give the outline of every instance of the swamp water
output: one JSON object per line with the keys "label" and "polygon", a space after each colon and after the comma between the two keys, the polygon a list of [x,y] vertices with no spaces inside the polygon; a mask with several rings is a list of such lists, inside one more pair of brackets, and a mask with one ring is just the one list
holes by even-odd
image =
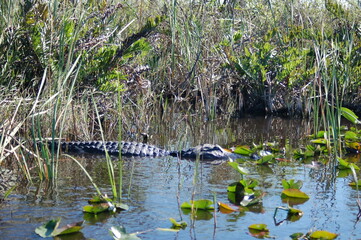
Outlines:
{"label": "swamp water", "polygon": [[[143,239],[256,239],[248,234],[248,226],[257,223],[265,223],[274,239],[290,239],[289,235],[298,232],[306,233],[313,230],[325,230],[340,234],[339,239],[361,239],[360,223],[356,223],[357,207],[357,191],[349,186],[352,176],[336,177],[326,168],[314,169],[305,167],[305,162],[294,160],[290,163],[279,162],[268,166],[246,165],[251,174],[244,177],[257,179],[259,183],[257,188],[266,193],[261,203],[251,207],[245,212],[234,212],[227,214],[216,211],[204,212],[192,223],[191,215],[180,210],[180,204],[191,200],[195,191],[194,199],[208,199],[230,204],[227,193],[227,185],[240,180],[240,175],[226,163],[218,165],[199,163],[196,185],[194,184],[195,162],[168,157],[161,158],[139,158],[125,159],[123,170],[123,202],[130,206],[129,210],[114,214],[103,213],[96,215],[82,213],[82,208],[96,192],[88,179],[76,163],[69,159],[64,158],[59,161],[59,178],[56,185],[50,188],[44,184],[35,186],[21,186],[9,196],[7,200],[0,204],[0,239],[42,239],[33,231],[39,226],[51,219],[62,217],[61,225],[85,220],[81,233],[61,236],[55,239],[112,239],[108,231],[113,226],[125,226],[127,233],[143,232],[137,236]],[[278,118],[245,118],[197,125],[183,120],[171,127],[158,125],[154,129],[154,136],[149,143],[165,147],[169,149],[192,146],[202,143],[217,143],[223,146],[257,143],[268,141],[278,141],[282,147],[286,143],[295,149],[308,142],[299,140],[310,132],[308,123],[298,120],[286,120]],[[276,225],[273,217],[276,207],[288,205],[281,200],[282,179],[303,180],[302,191],[309,195],[310,199],[304,203],[294,206],[304,212],[303,216],[296,222],[285,221]],[[109,194],[110,190],[105,157],[76,156],[93,178],[102,191]],[[154,230],[158,228],[169,228],[171,224],[169,218],[188,222],[187,228],[178,232],[171,232]],[[361,156],[354,156],[358,165]],[[175,145],[180,141],[185,142],[184,146]]]}

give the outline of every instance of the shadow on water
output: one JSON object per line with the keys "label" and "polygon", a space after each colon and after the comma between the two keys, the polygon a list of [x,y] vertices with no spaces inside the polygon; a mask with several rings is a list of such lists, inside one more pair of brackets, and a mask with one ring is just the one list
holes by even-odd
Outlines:
{"label": "shadow on water", "polygon": [[[332,232],[341,233],[342,239],[361,239],[361,234],[354,225],[357,212],[356,191],[347,185],[351,180],[350,175],[336,178],[327,168],[314,169],[306,168],[303,163],[296,161],[287,164],[282,162],[267,166],[246,165],[252,174],[246,177],[258,179],[260,189],[266,193],[262,203],[243,212],[235,212],[228,214],[207,212],[196,220],[191,228],[191,215],[179,210],[179,204],[190,200],[194,191],[196,199],[213,199],[214,194],[219,202],[229,203],[227,185],[240,179],[240,175],[226,164],[214,165],[200,162],[197,185],[193,185],[195,162],[169,157],[161,158],[139,158],[125,159],[123,178],[123,201],[130,206],[130,210],[114,214],[107,213],[92,215],[82,213],[82,208],[96,192],[85,175],[75,162],[65,158],[61,159],[59,165],[59,178],[56,185],[52,187],[41,185],[34,187],[21,186],[0,205],[0,239],[41,239],[34,233],[34,229],[50,219],[62,217],[62,224],[85,220],[83,233],[65,236],[56,239],[111,239],[108,231],[111,226],[124,226],[128,232],[145,232],[138,236],[143,239],[249,239],[248,226],[254,223],[267,223],[271,235],[278,239],[289,239],[288,236],[296,232],[306,232],[317,229],[327,230]],[[258,118],[228,119],[221,119],[205,123],[193,118],[186,118],[174,122],[168,121],[153,123],[150,129],[150,143],[170,149],[184,148],[202,143],[217,143],[226,147],[242,144],[249,144],[270,141],[278,141],[283,147],[286,143],[295,148],[305,144],[301,139],[311,133],[309,122],[301,120],[289,120],[278,118]],[[308,202],[295,206],[304,212],[304,216],[296,222],[285,222],[277,226],[274,224],[273,215],[276,207],[287,206],[280,197],[282,189],[281,180],[291,178],[304,181],[302,190],[310,196]],[[102,156],[76,156],[94,179],[103,193],[111,194],[111,189],[108,180],[106,161]],[[158,231],[154,229],[171,227],[169,218],[186,221],[189,227],[177,233]],[[360,156],[356,156],[356,161],[360,162]]]}

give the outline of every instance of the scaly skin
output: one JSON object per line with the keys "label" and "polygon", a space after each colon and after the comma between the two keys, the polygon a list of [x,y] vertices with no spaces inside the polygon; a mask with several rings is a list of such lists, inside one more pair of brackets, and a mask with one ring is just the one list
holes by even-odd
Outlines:
{"label": "scaly skin", "polygon": [[[218,145],[210,144],[205,144],[194,147],[186,150],[178,151],[168,151],[158,147],[142,143],[132,142],[125,142],[120,142],[121,152],[122,156],[129,157],[160,157],[169,155],[186,159],[197,159],[197,157],[202,160],[226,160],[239,158],[242,156],[232,153],[228,152]],[[76,153],[88,153],[92,154],[97,153],[104,153],[106,149],[110,155],[119,155],[119,143],[115,141],[109,141],[105,142],[99,141],[88,141],[84,142],[60,142],[62,150],[71,152]]]}

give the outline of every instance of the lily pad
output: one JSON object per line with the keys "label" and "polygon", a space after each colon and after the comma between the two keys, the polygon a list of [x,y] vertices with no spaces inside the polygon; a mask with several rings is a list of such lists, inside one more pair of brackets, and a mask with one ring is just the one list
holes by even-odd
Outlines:
{"label": "lily pad", "polygon": [[309,199],[309,196],[305,193],[301,191],[298,189],[284,189],[282,192],[282,197],[290,197],[294,198]]}
{"label": "lily pad", "polygon": [[269,237],[269,231],[266,224],[253,224],[248,227],[249,229],[250,234],[254,237],[258,238],[262,238]]}
{"label": "lily pad", "polygon": [[44,238],[49,237],[53,237],[61,235],[69,234],[79,232],[83,227],[82,228],[83,221],[70,224],[60,228],[58,228],[59,224],[60,224],[61,218],[51,220],[41,226],[36,228],[35,231],[37,234]]}
{"label": "lily pad", "polygon": [[184,221],[178,222],[173,218],[169,218],[169,219],[172,224],[171,230],[172,229],[185,229],[187,227],[187,223]]}
{"label": "lily pad", "polygon": [[111,210],[110,209],[110,207],[108,203],[99,203],[101,204],[92,205],[88,205],[83,207],[83,212],[96,214],[99,213],[107,211]]}
{"label": "lily pad", "polygon": [[330,240],[335,239],[338,235],[339,234],[331,233],[332,232],[318,230],[313,232],[309,235],[310,239],[315,239]]}
{"label": "lily pad", "polygon": [[193,208],[197,210],[214,210],[213,201],[202,199],[200,200],[194,200],[196,201],[191,200],[190,202],[185,202],[181,204],[181,208],[184,209],[191,209],[193,204]]}
{"label": "lily pad", "polygon": [[248,175],[249,173],[249,171],[245,168],[241,167],[237,162],[228,162],[229,165],[240,173],[244,175]]}
{"label": "lily pad", "polygon": [[349,183],[349,186],[356,187],[356,186],[360,187],[361,185],[361,180],[360,178],[357,182],[353,182]]}
{"label": "lily pad", "polygon": [[351,169],[352,167],[356,170],[360,170],[360,169],[356,164],[347,162],[347,161],[341,158],[337,157],[337,159],[339,163],[338,168],[341,169]]}
{"label": "lily pad", "polygon": [[249,156],[254,152],[249,148],[251,147],[245,146],[238,146],[233,152],[237,154],[248,156]]}
{"label": "lily pad", "polygon": [[253,224],[248,227],[250,229],[261,231],[269,231],[266,224]]}
{"label": "lily pad", "polygon": [[269,155],[263,156],[261,159],[257,160],[256,164],[261,165],[267,164],[275,158],[273,154],[271,154]]}
{"label": "lily pad", "polygon": [[284,189],[301,189],[303,185],[303,182],[300,180],[296,181],[293,179],[288,180],[288,181],[284,179],[282,181],[282,185]]}
{"label": "lily pad", "polygon": [[219,211],[222,213],[227,214],[237,211],[239,210],[235,209],[227,204],[220,202],[218,202]]}
{"label": "lily pad", "polygon": [[135,232],[130,234],[126,233],[126,231],[124,227],[120,226],[121,227],[111,227],[109,230],[110,233],[115,240],[140,240],[140,238],[136,236]]}

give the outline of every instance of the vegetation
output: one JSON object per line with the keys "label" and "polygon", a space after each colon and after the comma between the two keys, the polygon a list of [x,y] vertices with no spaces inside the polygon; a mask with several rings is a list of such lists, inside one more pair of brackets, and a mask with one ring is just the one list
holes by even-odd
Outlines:
{"label": "vegetation", "polygon": [[[60,150],[55,143],[60,137],[71,140],[108,139],[122,139],[125,133],[132,132],[138,140],[149,133],[150,126],[155,118],[166,119],[165,115],[178,111],[184,114],[196,114],[208,120],[215,118],[217,114],[241,116],[245,113],[278,115],[310,118],[313,122],[314,135],[310,145],[295,152],[294,158],[304,159],[317,155],[333,154],[332,164],[346,170],[357,169],[356,165],[340,158],[343,150],[360,151],[360,133],[357,129],[344,133],[341,127],[341,116],[356,123],[361,123],[353,111],[361,113],[361,9],[359,1],[318,0],[312,1],[265,1],[261,0],[241,1],[133,1],[111,0],[97,1],[19,0],[11,1],[0,0],[0,99],[2,115],[0,122],[0,164],[17,165],[27,180],[32,182],[35,176],[41,180],[56,180]],[[114,198],[120,203],[122,195],[122,158],[116,167],[107,155],[108,175]],[[242,188],[242,196],[255,194],[253,187],[259,182],[243,178],[247,170],[235,162],[230,165],[241,174],[242,179],[231,186],[235,192]],[[259,165],[266,165],[280,160],[273,154],[260,157],[255,163]],[[234,151],[249,156],[259,150],[255,147],[240,147]],[[285,187],[285,195],[293,197],[296,187]],[[187,207],[195,208],[194,191],[191,202]],[[89,175],[87,175],[99,194],[100,190]],[[256,204],[262,199],[262,194],[256,194]],[[90,206],[94,213],[100,208]],[[196,168],[194,186],[198,173]],[[120,174],[117,182],[115,172]],[[47,141],[52,144],[47,148]]]}

